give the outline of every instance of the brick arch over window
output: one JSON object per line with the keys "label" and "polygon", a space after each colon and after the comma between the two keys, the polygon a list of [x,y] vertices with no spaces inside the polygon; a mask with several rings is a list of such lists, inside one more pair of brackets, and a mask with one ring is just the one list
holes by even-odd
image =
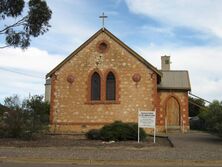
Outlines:
{"label": "brick arch over window", "polygon": [[119,102],[120,94],[120,90],[119,86],[120,82],[119,77],[115,70],[111,69],[107,69],[105,73],[105,98],[106,102],[110,102],[121,103]]}
{"label": "brick arch over window", "polygon": [[[108,69],[102,73],[99,69],[95,69],[91,71],[88,76],[87,87],[87,99],[86,104],[118,104],[120,103],[119,98],[120,100],[120,94],[119,82],[120,84],[119,78],[116,72],[112,69]],[[94,87],[93,84],[92,80],[95,81],[92,79],[99,80],[98,78],[99,75],[100,77],[100,89],[98,90],[97,87],[96,90],[98,91],[96,94],[97,96],[94,96],[93,87]],[[110,98],[106,98],[106,93],[107,87],[110,87],[111,89],[115,91],[116,92],[111,91],[113,92],[112,97],[110,95]],[[100,98],[97,97],[100,95]],[[107,86],[107,82],[109,86]],[[115,85],[112,84],[115,83]],[[101,92],[99,93],[98,93],[99,91]],[[98,83],[97,80],[96,82]],[[114,78],[114,82],[113,80]],[[111,83],[112,82],[114,83]]]}
{"label": "brick arch over window", "polygon": [[115,75],[111,72],[109,72],[106,78],[106,100],[116,100],[116,82]]}
{"label": "brick arch over window", "polygon": [[101,100],[101,79],[100,75],[96,72],[95,71],[91,77],[91,98],[92,102],[94,100]]}
{"label": "brick arch over window", "polygon": [[87,96],[88,102],[93,101],[97,102],[102,100],[103,98],[102,92],[103,82],[103,77],[101,72],[98,69],[94,69],[96,70],[92,70],[89,74],[88,79],[88,94]]}

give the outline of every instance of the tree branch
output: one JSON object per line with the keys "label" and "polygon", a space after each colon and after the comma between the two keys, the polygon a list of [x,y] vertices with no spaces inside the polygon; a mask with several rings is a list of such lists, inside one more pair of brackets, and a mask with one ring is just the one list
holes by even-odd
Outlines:
{"label": "tree branch", "polygon": [[0,34],[4,32],[10,28],[13,27],[19,26],[25,23],[22,22],[28,17],[26,16],[24,17],[15,23],[4,28],[5,29],[0,30]]}

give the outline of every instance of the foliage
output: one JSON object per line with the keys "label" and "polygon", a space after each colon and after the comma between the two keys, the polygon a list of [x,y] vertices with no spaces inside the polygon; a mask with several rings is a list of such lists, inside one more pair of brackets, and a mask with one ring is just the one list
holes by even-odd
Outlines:
{"label": "foliage", "polygon": [[26,119],[25,120],[26,116],[27,118],[26,113],[22,112],[22,110],[21,109],[17,109],[15,110],[10,110],[9,112],[5,112],[3,116],[3,123],[1,128],[2,130],[1,135],[5,137],[16,137],[20,138],[24,136],[25,139],[28,134],[28,127],[30,127],[26,124],[28,123]]}
{"label": "foliage", "polygon": [[[16,47],[20,47],[23,49],[27,48],[30,45],[31,37],[39,37],[37,36],[42,35],[46,32],[47,32],[50,26],[49,21],[51,17],[52,12],[47,5],[46,1],[42,0],[29,0],[28,2],[24,0],[1,0],[0,3],[0,18],[2,25],[0,29],[0,35],[4,35],[5,37],[6,46],[4,46],[0,47],[1,48],[7,47],[10,46]],[[29,9],[26,9],[26,5],[27,7]]]}
{"label": "foliage", "polygon": [[207,119],[209,111],[209,108],[206,109],[208,110],[204,110],[199,113],[198,116],[200,119],[205,121]]}
{"label": "foliage", "polygon": [[[205,120],[199,117],[200,116],[196,116],[191,118],[189,124],[190,122],[190,129],[195,130],[202,130],[202,131],[206,130],[206,125]],[[201,113],[204,112],[203,110]]]}
{"label": "foliage", "polygon": [[0,117],[4,115],[2,114],[6,111],[10,111],[11,110],[7,107],[1,104],[0,105]]}
{"label": "foliage", "polygon": [[50,107],[47,101],[46,103],[43,98],[44,98],[43,96],[35,95],[29,98],[30,99],[25,99],[23,102],[22,107],[23,105],[24,110],[33,114],[34,120],[37,120],[34,118],[39,117],[40,122],[45,124],[49,124],[49,117]]}
{"label": "foliage", "polygon": [[[189,117],[194,117],[198,115],[202,110],[202,107],[205,107],[205,103],[202,99],[198,99],[190,97],[189,98]],[[195,105],[196,104],[198,105]]]}
{"label": "foliage", "polygon": [[4,100],[4,106],[6,106],[8,108],[12,110],[16,110],[20,108],[21,108],[21,104],[20,99],[18,95],[14,95],[10,97],[6,97]]}
{"label": "foliage", "polygon": [[43,101],[43,97],[41,96],[36,95],[24,100],[23,99],[22,105],[18,102],[20,102],[18,95],[13,95],[15,96],[5,98],[5,106],[7,106],[8,110],[4,110],[2,115],[0,115],[0,135],[3,137],[8,137],[19,138],[30,139],[41,133],[45,130],[47,130],[47,126],[49,121],[49,105],[48,103]]}
{"label": "foliage", "polygon": [[202,124],[201,126],[204,128],[197,130],[205,130],[209,131],[209,132],[217,135],[222,136],[222,102],[216,101],[216,100],[208,106],[206,110],[201,111],[199,115],[198,116]]}
{"label": "foliage", "polygon": [[[117,141],[136,140],[137,140],[138,136],[138,124],[134,123],[124,123],[120,121],[115,121],[114,123],[107,125],[103,126],[100,130],[92,130],[88,132],[86,136],[90,139],[94,139],[98,140],[99,139],[107,141],[111,141],[112,140]],[[140,138],[141,140],[145,140],[146,138],[146,134],[144,130],[140,128]]]}
{"label": "foliage", "polygon": [[96,129],[91,129],[93,130],[89,130],[86,134],[86,136],[88,139],[95,140],[100,140],[101,138],[100,134],[100,130]]}
{"label": "foliage", "polygon": [[206,122],[206,127],[209,132],[214,133],[220,136],[222,136],[222,102],[217,101],[213,101],[213,103],[209,105],[209,111],[201,115],[201,116]]}

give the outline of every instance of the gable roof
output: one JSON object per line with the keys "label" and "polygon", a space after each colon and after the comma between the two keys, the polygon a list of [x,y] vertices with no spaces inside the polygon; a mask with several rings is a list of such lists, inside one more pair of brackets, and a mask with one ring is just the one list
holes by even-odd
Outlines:
{"label": "gable roof", "polygon": [[160,77],[162,76],[161,72],[156,68],[148,62],[142,57],[137,53],[134,51],[120,40],[105,28],[102,28],[98,31],[85,42],[73,52],[67,57],[59,64],[46,75],[46,78],[51,77],[53,73],[54,73],[58,70],[68,61],[74,56],[82,49],[86,46],[93,40],[101,33],[103,32],[113,39],[113,40],[119,44],[135,57],[146,66],[150,69],[152,70]]}
{"label": "gable roof", "polygon": [[191,89],[191,87],[189,77],[188,71],[179,71],[172,70],[168,71],[160,71],[162,72],[162,76],[161,81],[157,86],[159,90],[183,90],[190,91]]}

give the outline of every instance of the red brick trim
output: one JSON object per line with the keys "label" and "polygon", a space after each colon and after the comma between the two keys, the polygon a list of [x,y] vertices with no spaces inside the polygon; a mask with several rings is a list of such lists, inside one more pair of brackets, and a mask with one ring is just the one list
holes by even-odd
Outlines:
{"label": "red brick trim", "polygon": [[50,97],[51,95],[50,102],[50,124],[53,124],[54,114],[55,110],[54,112],[55,100],[55,81],[57,78],[57,77],[54,73],[51,78],[51,93]]}
{"label": "red brick trim", "polygon": [[160,122],[161,117],[160,119],[160,99],[159,95],[157,91],[157,74],[153,72],[151,73],[150,74],[150,79],[152,83],[153,88],[152,89],[152,96],[153,100],[152,102],[153,108],[154,106],[153,110],[156,110],[156,121],[157,125],[158,125],[162,124]]}
{"label": "red brick trim", "polygon": [[[161,111],[160,108],[161,110],[161,104],[160,106],[161,103],[160,94],[161,93],[157,92],[156,105],[157,119],[157,125],[163,126],[161,125],[163,125],[165,120],[162,119],[164,119],[164,115]],[[163,117],[160,116],[161,114],[162,116]]]}
{"label": "red brick trim", "polygon": [[157,109],[157,77],[155,73],[154,72],[150,74],[150,78],[152,81],[152,87],[153,85],[152,92],[153,90],[152,94],[153,100],[152,105],[153,103],[154,109],[158,110]]}
{"label": "red brick trim", "polygon": [[[104,85],[103,86],[104,81],[103,80],[104,78],[101,71],[97,68],[95,69],[94,69],[89,73],[87,83],[87,89],[86,93],[87,91],[86,100],[87,98],[86,104],[89,103],[98,103],[102,101],[104,95],[103,94],[103,90],[102,92]],[[96,101],[91,101],[91,79],[92,75],[96,72],[99,74],[100,78],[100,83],[101,81],[100,86],[100,100]]]}
{"label": "red brick trim", "polygon": [[[186,114],[186,121],[185,125],[189,126],[189,118],[188,120],[189,114],[189,105],[188,96],[188,92],[186,92],[186,97],[185,102],[186,100],[185,108],[186,112],[185,110]],[[183,114],[185,114],[184,111]]]}
{"label": "red brick trim", "polygon": [[[115,103],[118,104],[120,103],[119,99],[120,101],[120,81],[119,76],[115,70],[110,68],[105,71],[105,75],[103,76],[105,76],[104,83],[104,96],[105,94],[104,102],[107,104],[111,103],[111,104]],[[114,74],[115,78],[115,85],[116,83],[115,87],[116,89],[115,92],[116,90],[115,95],[115,101],[106,100],[106,80],[109,73],[110,72],[112,72]]]}
{"label": "red brick trim", "polygon": [[[103,74],[98,68],[94,69],[89,73],[87,83],[87,91],[86,100],[85,104],[95,105],[102,104],[120,104],[119,98],[120,100],[120,93],[119,95],[120,89],[120,82],[119,77],[116,72],[116,71],[112,69],[108,69],[103,73],[106,75],[103,75]],[[109,72],[112,72],[114,74],[116,81],[116,90],[115,94],[116,96],[116,100],[112,101],[106,100],[106,78]],[[100,92],[101,100],[96,101],[92,101],[91,98],[91,78],[94,73],[95,72],[96,72],[100,75],[101,81],[101,88]]]}
{"label": "red brick trim", "polygon": [[85,104],[94,105],[105,104],[109,105],[110,104],[120,104],[120,102],[118,101],[89,101],[85,102]]}

